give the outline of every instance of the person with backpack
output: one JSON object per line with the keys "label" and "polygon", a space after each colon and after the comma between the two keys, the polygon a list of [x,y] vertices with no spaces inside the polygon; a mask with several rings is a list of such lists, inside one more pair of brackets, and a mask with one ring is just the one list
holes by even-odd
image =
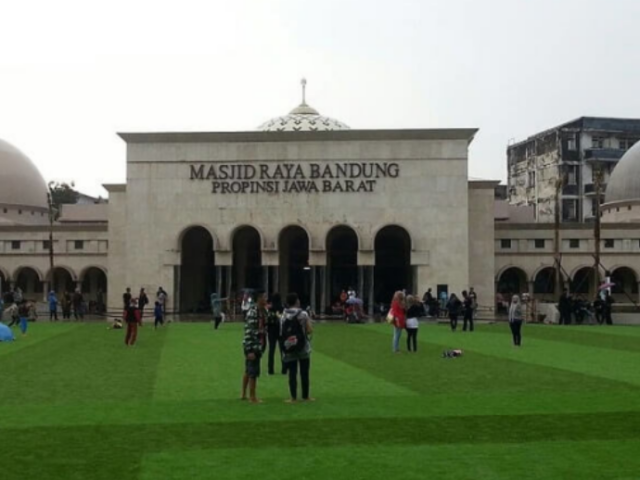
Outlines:
{"label": "person with backpack", "polygon": [[446,306],[446,308],[449,314],[450,325],[452,331],[456,331],[459,316],[462,305],[462,302],[458,298],[455,293],[452,293]]}
{"label": "person with backpack", "polygon": [[301,309],[298,294],[289,292],[286,299],[286,308],[282,317],[281,326],[281,340],[284,353],[283,360],[289,376],[289,386],[290,398],[285,402],[290,403],[296,403],[298,399],[298,369],[300,372],[301,394],[303,401],[315,401],[310,395],[310,364],[311,346],[310,339],[313,332],[312,323],[307,312]]}
{"label": "person with backpack", "polygon": [[144,316],[144,310],[149,301],[148,297],[144,288],[141,288],[139,293],[138,300],[138,307],[140,311],[141,318],[145,317]]}
{"label": "person with backpack", "polygon": [[154,311],[154,329],[156,329],[157,331],[158,325],[163,326],[164,324],[163,310],[162,307],[158,301],[155,302]]}
{"label": "person with backpack", "polygon": [[391,306],[387,316],[387,321],[394,327],[392,345],[392,351],[395,353],[400,353],[400,346],[399,344],[402,332],[406,326],[406,315],[405,294],[401,291],[396,291],[392,299]]}
{"label": "person with backpack", "polygon": [[424,316],[424,307],[422,303],[419,299],[410,295],[407,298],[407,303],[408,307],[406,315],[407,317],[406,323],[407,337],[407,350],[410,351],[417,352],[417,340],[419,325],[419,317]]}
{"label": "person with backpack", "polygon": [[268,359],[268,374],[272,376],[275,372],[275,358],[276,346],[280,351],[281,374],[286,374],[287,372],[284,363],[282,362],[283,348],[280,339],[280,321],[284,309],[282,303],[280,293],[274,293],[268,305],[267,320]]}
{"label": "person with backpack", "polygon": [[58,299],[56,294],[52,289],[49,293],[48,298],[50,318],[50,321],[58,321],[57,311],[58,305]]}
{"label": "person with backpack", "polygon": [[247,400],[247,388],[249,391],[249,401],[252,403],[263,403],[256,395],[257,386],[257,382],[260,375],[260,367],[261,357],[264,350],[264,333],[266,317],[266,299],[264,290],[257,290],[254,292],[255,302],[251,302],[245,317],[243,347],[245,359],[245,371],[243,376],[241,400]]}

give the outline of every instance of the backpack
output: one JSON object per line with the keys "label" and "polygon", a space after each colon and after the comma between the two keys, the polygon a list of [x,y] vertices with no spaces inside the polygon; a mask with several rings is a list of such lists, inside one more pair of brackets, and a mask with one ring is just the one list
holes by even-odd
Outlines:
{"label": "backpack", "polygon": [[301,323],[298,318],[301,312],[301,310],[291,318],[284,320],[282,328],[282,336],[283,348],[285,353],[295,353],[302,352],[305,348],[307,339]]}

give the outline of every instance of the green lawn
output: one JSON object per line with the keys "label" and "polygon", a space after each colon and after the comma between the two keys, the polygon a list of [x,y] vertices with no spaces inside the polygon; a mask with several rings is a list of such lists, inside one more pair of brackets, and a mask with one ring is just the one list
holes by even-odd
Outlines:
{"label": "green lawn", "polygon": [[[387,325],[317,325],[312,358],[312,394],[318,402],[286,406],[287,388],[285,376],[262,377],[258,383],[263,405],[250,405],[238,400],[243,363],[240,325],[226,325],[214,332],[209,324],[173,324],[157,332],[145,325],[135,348],[125,349],[122,331],[107,330],[103,324],[34,324],[30,325],[29,335],[11,344],[0,344],[0,479],[123,479],[257,479],[261,480],[348,479],[640,479],[640,328],[524,326],[522,349],[512,347],[507,325],[480,326],[475,333],[450,332],[446,326],[424,325],[419,332],[419,353],[396,355],[390,353],[391,333]],[[444,348],[463,348],[464,358],[441,359]]]}

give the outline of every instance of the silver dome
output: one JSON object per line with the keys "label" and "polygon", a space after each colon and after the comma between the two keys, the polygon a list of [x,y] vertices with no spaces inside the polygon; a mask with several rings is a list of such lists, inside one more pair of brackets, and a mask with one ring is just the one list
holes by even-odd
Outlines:
{"label": "silver dome", "polygon": [[46,182],[33,162],[19,150],[10,144],[0,139],[0,204],[5,206],[34,207],[38,209],[48,209],[47,193],[48,189]]}
{"label": "silver dome", "polygon": [[605,196],[606,204],[640,200],[640,142],[636,142],[623,156],[615,167],[607,184]]}

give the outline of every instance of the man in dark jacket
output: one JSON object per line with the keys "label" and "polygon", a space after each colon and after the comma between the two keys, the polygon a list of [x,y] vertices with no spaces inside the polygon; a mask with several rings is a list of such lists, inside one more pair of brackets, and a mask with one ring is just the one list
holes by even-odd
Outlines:
{"label": "man in dark jacket", "polygon": [[562,294],[559,300],[558,309],[560,314],[559,325],[570,325],[571,323],[572,300],[566,288],[564,289]]}

